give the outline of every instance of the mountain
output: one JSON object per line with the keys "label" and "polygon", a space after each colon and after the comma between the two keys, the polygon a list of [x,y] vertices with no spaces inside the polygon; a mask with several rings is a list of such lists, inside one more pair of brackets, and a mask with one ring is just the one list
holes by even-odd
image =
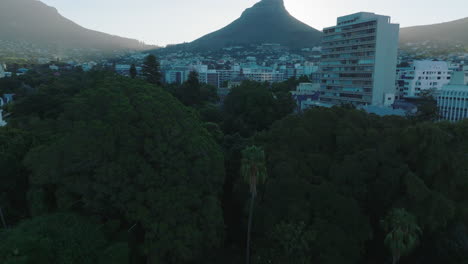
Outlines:
{"label": "mountain", "polygon": [[148,48],[144,43],[135,40],[111,35],[87,29],[80,26],[68,19],[60,15],[56,9],[45,4],[37,0],[0,0],[0,41],[12,43],[26,43],[31,44],[37,47],[45,47],[49,49],[59,50],[76,49],[90,49],[104,51],[111,51],[127,49],[140,50]]}
{"label": "mountain", "polygon": [[283,0],[262,0],[252,7],[245,10],[239,18],[227,26],[217,31],[204,36],[188,44],[188,48],[201,49],[218,49],[228,46],[237,45],[270,43],[275,43],[294,48],[309,47],[320,44],[322,33],[298,20],[289,14],[285,7]]}
{"label": "mountain", "polygon": [[401,29],[400,38],[401,43],[405,44],[410,43],[419,43],[428,42],[436,44],[445,45],[459,45],[468,46],[468,18],[458,20],[444,23],[430,25],[410,27]]}

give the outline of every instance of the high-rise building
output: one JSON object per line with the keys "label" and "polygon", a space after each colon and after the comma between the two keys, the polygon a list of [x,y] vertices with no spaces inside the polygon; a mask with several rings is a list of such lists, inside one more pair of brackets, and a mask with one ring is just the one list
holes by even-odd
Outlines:
{"label": "high-rise building", "polygon": [[321,101],[332,104],[350,103],[355,104],[367,104],[381,106],[388,106],[394,102],[396,89],[395,84],[399,34],[399,25],[391,23],[390,17],[362,12],[337,18],[337,26],[325,28],[322,43],[322,57],[320,65],[321,81]]}

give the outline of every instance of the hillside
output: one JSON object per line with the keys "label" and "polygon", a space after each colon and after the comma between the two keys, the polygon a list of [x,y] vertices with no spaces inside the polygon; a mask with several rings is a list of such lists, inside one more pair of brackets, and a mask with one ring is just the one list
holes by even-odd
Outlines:
{"label": "hillside", "polygon": [[289,14],[284,5],[283,0],[263,0],[251,7],[247,9],[242,13],[241,17],[225,27],[219,30],[204,36],[186,45],[188,48],[199,49],[218,49],[226,46],[239,45],[269,43],[278,43],[285,46],[296,48],[309,47],[320,44],[322,33],[298,20]]}
{"label": "hillside", "polygon": [[440,45],[447,46],[451,46],[462,45],[468,47],[468,18],[458,20],[444,23],[430,25],[410,27],[401,29],[400,40],[402,44],[413,43],[417,44],[427,42]]}
{"label": "hillside", "polygon": [[45,4],[37,0],[0,0],[0,34],[2,42],[11,43],[20,43],[23,45],[33,45],[36,47],[43,47],[56,52],[63,52],[68,49],[91,49],[105,52],[128,49],[139,50],[149,48],[146,45],[136,40],[115,36],[87,29],[80,26],[68,19],[60,15],[56,9]]}

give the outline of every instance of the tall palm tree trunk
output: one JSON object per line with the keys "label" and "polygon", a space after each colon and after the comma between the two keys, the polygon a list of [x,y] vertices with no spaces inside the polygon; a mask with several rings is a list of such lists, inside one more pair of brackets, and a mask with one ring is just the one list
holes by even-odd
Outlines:
{"label": "tall palm tree trunk", "polygon": [[246,256],[246,264],[249,264],[250,262],[250,246],[251,236],[251,232],[253,217],[254,202],[255,198],[256,195],[254,191],[252,192],[251,193],[251,197],[249,213],[248,227],[247,234]]}
{"label": "tall palm tree trunk", "polygon": [[3,213],[1,206],[0,208],[0,219],[5,230],[6,228],[7,230],[7,227]]}

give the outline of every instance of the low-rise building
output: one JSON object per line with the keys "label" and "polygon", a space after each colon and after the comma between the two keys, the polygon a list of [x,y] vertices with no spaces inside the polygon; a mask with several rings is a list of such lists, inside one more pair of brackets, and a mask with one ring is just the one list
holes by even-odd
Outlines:
{"label": "low-rise building", "polygon": [[296,90],[291,92],[293,98],[296,102],[297,107],[297,111],[300,112],[305,110],[311,107],[319,100],[320,96],[320,84],[318,83],[300,83]]}

